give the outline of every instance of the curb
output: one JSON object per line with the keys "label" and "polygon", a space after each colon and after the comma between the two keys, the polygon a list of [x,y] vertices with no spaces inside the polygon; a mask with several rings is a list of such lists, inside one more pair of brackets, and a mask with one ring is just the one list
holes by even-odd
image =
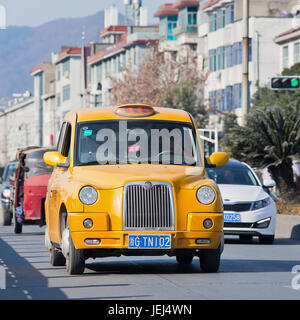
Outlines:
{"label": "curb", "polygon": [[294,240],[300,240],[300,216],[295,215],[281,214],[277,214],[276,217],[276,225],[275,234],[276,238],[286,238]]}

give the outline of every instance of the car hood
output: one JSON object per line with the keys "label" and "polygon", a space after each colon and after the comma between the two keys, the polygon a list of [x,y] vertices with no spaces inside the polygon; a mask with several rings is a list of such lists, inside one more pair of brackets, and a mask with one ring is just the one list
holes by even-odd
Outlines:
{"label": "car hood", "polygon": [[115,165],[93,166],[74,167],[72,176],[74,180],[79,181],[84,184],[90,184],[99,189],[113,189],[121,187],[126,183],[132,181],[146,181],[144,180],[164,181],[172,183],[174,187],[192,189],[196,188],[199,184],[199,180],[207,179],[204,168],[198,167],[171,166],[157,165],[134,165]]}
{"label": "car hood", "polygon": [[261,186],[236,185],[218,184],[220,190],[222,195],[223,201],[224,203],[243,202],[249,202],[261,200],[267,197],[268,197],[268,195]]}

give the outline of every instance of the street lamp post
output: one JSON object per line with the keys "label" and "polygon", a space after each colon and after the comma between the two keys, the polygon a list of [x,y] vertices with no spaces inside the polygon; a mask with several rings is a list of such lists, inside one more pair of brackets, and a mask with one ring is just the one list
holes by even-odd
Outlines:
{"label": "street lamp post", "polygon": [[243,67],[242,89],[242,126],[246,125],[246,119],[248,111],[249,101],[249,46],[249,0],[243,0],[243,49],[243,64],[242,69]]}

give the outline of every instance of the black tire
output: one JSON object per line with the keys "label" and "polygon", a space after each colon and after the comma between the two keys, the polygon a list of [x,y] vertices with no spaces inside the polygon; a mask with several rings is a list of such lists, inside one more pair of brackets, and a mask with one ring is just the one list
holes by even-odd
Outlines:
{"label": "black tire", "polygon": [[12,216],[11,212],[4,210],[3,213],[3,225],[6,226],[10,226],[12,223]]}
{"label": "black tire", "polygon": [[244,235],[239,235],[239,238],[241,242],[251,242],[253,238],[253,237],[252,235],[242,234]]}
{"label": "black tire", "polygon": [[200,266],[202,271],[208,273],[213,273],[218,271],[220,263],[221,252],[221,248],[220,246],[216,249],[205,249],[201,252],[200,257]]}
{"label": "black tire", "polygon": [[192,263],[193,257],[194,256],[188,255],[178,255],[177,257],[176,255],[176,259],[178,263],[178,264],[183,265],[188,265]]}
{"label": "black tire", "polygon": [[83,273],[85,268],[85,264],[84,251],[81,249],[76,249],[73,243],[72,238],[70,233],[69,244],[69,253],[66,259],[66,265],[67,271],[70,275],[81,274]]}
{"label": "black tire", "polygon": [[61,251],[56,248],[52,245],[50,251],[50,264],[53,266],[65,266],[66,264],[66,259],[63,255]]}
{"label": "black tire", "polygon": [[262,244],[273,244],[274,242],[274,240],[275,236],[273,235],[267,235],[265,236],[259,236],[259,243]]}

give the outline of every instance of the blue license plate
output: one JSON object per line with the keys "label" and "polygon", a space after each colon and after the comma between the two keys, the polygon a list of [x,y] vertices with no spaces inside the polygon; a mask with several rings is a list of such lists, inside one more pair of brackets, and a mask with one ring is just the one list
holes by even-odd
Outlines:
{"label": "blue license plate", "polygon": [[227,222],[240,222],[241,220],[241,215],[239,214],[224,213],[224,221]]}
{"label": "blue license plate", "polygon": [[128,248],[135,249],[170,249],[171,247],[171,235],[129,235],[128,244]]}

